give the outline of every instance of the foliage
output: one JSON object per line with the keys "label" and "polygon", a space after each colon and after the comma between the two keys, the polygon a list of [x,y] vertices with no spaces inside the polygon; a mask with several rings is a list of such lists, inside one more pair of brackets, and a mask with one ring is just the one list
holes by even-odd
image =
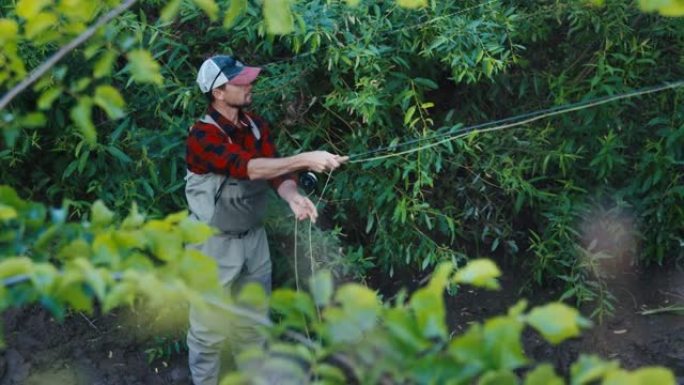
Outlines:
{"label": "foliage", "polygon": [[[393,303],[382,303],[374,292],[356,284],[344,284],[335,291],[329,274],[321,272],[311,280],[310,294],[286,289],[275,290],[270,307],[282,317],[278,326],[272,331],[268,348],[243,354],[241,363],[251,369],[245,372],[232,374],[222,380],[221,384],[262,384],[276,377],[281,384],[376,384],[381,383],[428,384],[566,384],[565,380],[548,364],[534,362],[525,356],[521,339],[524,328],[531,327],[551,343],[556,344],[578,335],[580,329],[590,325],[576,310],[561,303],[553,303],[528,310],[526,301],[522,300],[503,315],[470,325],[462,334],[450,333],[446,325],[444,291],[447,285],[469,282],[481,287],[491,288],[490,280],[497,278],[498,268],[488,260],[475,260],[456,273],[450,263],[439,264],[429,283],[408,297],[402,296]],[[617,361],[606,361],[592,355],[582,355],[570,368],[568,384],[676,384],[673,374],[665,368],[651,367],[630,371],[622,369]],[[312,336],[313,341],[305,345],[291,340],[293,331]]]}
{"label": "foliage", "polygon": [[175,354],[179,354],[188,349],[184,336],[177,336],[173,337],[165,336],[155,336],[153,344],[148,348],[144,350],[148,364],[150,364],[156,360],[168,361]]}
{"label": "foliage", "polygon": [[657,11],[663,15],[668,16],[684,16],[684,1],[680,0],[639,0],[639,4],[644,11]]}
{"label": "foliage", "polygon": [[154,309],[168,307],[169,303],[188,301],[199,303],[206,296],[215,296],[221,294],[215,262],[195,249],[185,247],[202,241],[212,234],[212,230],[204,224],[189,219],[186,212],[172,214],[162,219],[145,219],[134,204],[127,216],[118,222],[114,214],[100,200],[93,205],[88,219],[81,222],[66,222],[68,208],[47,209],[41,204],[20,199],[12,188],[0,185],[0,280],[0,310],[32,303],[39,303],[51,311],[59,320],[63,318],[67,307],[89,313],[93,312],[95,303],[99,303],[104,312],[122,305],[131,305],[137,297],[148,298],[147,305]]}
{"label": "foliage", "polygon": [[[185,245],[206,239],[211,230],[189,220],[184,212],[146,221],[132,201],[156,216],[183,208],[183,141],[186,129],[205,107],[193,83],[194,70],[208,53],[225,51],[267,68],[258,85],[255,109],[277,124],[282,154],[322,147],[362,159],[368,151],[385,145],[396,151],[403,141],[423,139],[469,125],[681,78],[681,50],[684,39],[682,23],[642,13],[625,0],[607,0],[592,8],[583,1],[396,1],[230,1],[196,0],[192,2],[146,0],[102,28],[0,112],[2,136],[0,179],[9,186],[0,187],[0,309],[38,301],[60,317],[66,305],[89,313],[97,300],[105,310],[129,303],[140,293],[156,304],[173,298],[197,301],[218,291],[213,261]],[[586,282],[597,277],[592,255],[605,255],[590,236],[584,245],[580,222],[593,220],[595,211],[620,208],[633,212],[644,251],[626,253],[644,263],[662,264],[684,258],[682,157],[684,132],[679,90],[561,116],[494,135],[478,134],[415,153],[349,165],[334,175],[326,195],[350,259],[392,274],[396,268],[437,268],[429,286],[383,307],[374,292],[358,284],[344,285],[334,293],[330,276],[315,276],[313,296],[286,289],[275,291],[271,304],[282,318],[274,338],[288,330],[314,333],[316,344],[308,348],[282,339],[270,346],[271,353],[285,352],[308,364],[295,378],[309,378],[308,370],[329,383],[345,382],[347,373],[329,362],[341,356],[352,359],[352,374],[360,382],[377,382],[386,377],[408,382],[517,383],[519,371],[530,365],[520,346],[520,332],[529,325],[554,344],[576,335],[585,322],[576,311],[559,302],[527,311],[524,301],[502,316],[472,326],[465,334],[451,338],[445,324],[442,294],[448,283],[468,283],[494,287],[499,271],[491,262],[477,260],[455,274],[450,267],[468,255],[499,254],[523,262],[538,283],[561,278],[578,301],[605,297]],[[116,2],[20,0],[0,3],[0,89],[15,87],[33,69],[115,6]],[[571,383],[674,383],[670,372],[655,367],[626,372],[616,364],[587,355],[571,367]],[[542,365],[525,374],[525,383],[563,383],[551,367]],[[681,13],[681,1],[639,1],[643,9],[673,15]],[[129,215],[119,222],[115,213],[131,207]],[[22,200],[20,195],[45,204]]]}
{"label": "foliage", "polygon": [[[316,148],[358,155],[373,149],[560,104],[622,92],[682,77],[679,53],[684,34],[678,21],[642,13],[627,0],[611,0],[592,7],[583,2],[431,2],[415,11],[391,3],[367,1],[346,3],[325,1],[256,3],[239,1],[216,5],[213,1],[172,1],[159,12],[159,2],[148,0],[122,15],[74,52],[1,113],[6,148],[0,152],[0,178],[31,198],[57,207],[68,198],[75,219],[87,212],[88,202],[100,199],[119,212],[135,201],[155,215],[183,208],[183,136],[205,105],[194,84],[194,72],[207,53],[228,52],[266,68],[255,90],[255,109],[277,124],[281,153],[288,154]],[[575,112],[496,134],[478,134],[413,154],[348,165],[334,175],[326,195],[346,246],[345,254],[359,261],[359,274],[374,266],[392,275],[397,268],[427,268],[442,260],[460,261],[466,256],[493,253],[522,262],[538,284],[563,276],[568,290],[588,292],[578,300],[597,298],[590,273],[582,273],[580,224],[593,219],[594,211],[619,207],[634,216],[640,248],[626,256],[648,265],[684,260],[681,246],[684,190],[681,169],[684,130],[678,90]],[[62,6],[24,0],[18,9],[4,4],[2,87],[15,84],[30,69],[106,10],[111,3],[79,7],[78,15],[66,14],[52,33],[30,34],[29,22],[42,13],[62,15]],[[291,33],[278,37],[267,33],[274,23],[277,31]],[[291,15],[275,21],[269,15]]]}

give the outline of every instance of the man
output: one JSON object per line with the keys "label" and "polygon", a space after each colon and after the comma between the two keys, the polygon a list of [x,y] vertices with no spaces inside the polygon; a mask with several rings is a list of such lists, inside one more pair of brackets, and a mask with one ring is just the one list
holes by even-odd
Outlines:
{"label": "man", "polygon": [[[248,282],[259,282],[268,293],[271,287],[271,264],[266,234],[262,226],[269,184],[289,206],[297,220],[309,219],[315,221],[318,214],[315,206],[307,197],[300,194],[292,173],[302,169],[322,172],[334,170],[349,158],[322,151],[307,152],[289,157],[278,157],[269,125],[260,117],[243,109],[252,103],[252,83],[260,73],[261,68],[245,66],[232,57],[221,55],[206,60],[200,67],[197,80],[200,89],[211,101],[206,114],[191,127],[187,140],[187,160],[186,196],[191,214],[197,219],[215,227],[220,231],[201,246],[201,251],[217,260],[220,282],[227,289],[239,287]],[[216,385],[218,381],[220,346],[227,337],[236,355],[246,347],[263,343],[263,339],[249,320],[235,320],[221,326],[231,330],[217,330],[208,313],[191,308],[188,337],[190,371],[195,385]]]}

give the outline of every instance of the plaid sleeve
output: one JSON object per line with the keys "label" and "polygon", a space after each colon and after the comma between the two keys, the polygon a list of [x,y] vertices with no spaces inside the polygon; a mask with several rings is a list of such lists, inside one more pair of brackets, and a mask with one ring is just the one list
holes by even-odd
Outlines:
{"label": "plaid sleeve", "polygon": [[[276,158],[280,157],[272,137],[269,125],[262,119],[257,119],[262,137],[261,142],[261,152],[264,157]],[[276,191],[283,182],[287,180],[292,180],[296,183],[296,178],[294,174],[288,173],[269,180],[269,182],[274,190]]]}
{"label": "plaid sleeve", "polygon": [[231,143],[227,135],[212,125],[206,124],[196,124],[190,132],[187,141],[187,148],[186,159],[189,170],[198,174],[213,173],[226,175],[238,179],[249,179],[247,171],[247,163],[255,156],[237,144]]}

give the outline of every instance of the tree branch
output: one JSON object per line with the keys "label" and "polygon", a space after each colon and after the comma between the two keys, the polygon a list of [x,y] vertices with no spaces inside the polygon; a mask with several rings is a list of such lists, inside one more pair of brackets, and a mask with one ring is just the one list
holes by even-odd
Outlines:
{"label": "tree branch", "polygon": [[96,30],[118,16],[138,1],[136,0],[126,0],[116,8],[99,18],[96,23],[90,27],[74,39],[68,44],[60,49],[47,60],[38,67],[32,71],[32,73],[3,96],[0,100],[0,110],[3,110],[17,95],[22,92],[43,75],[68,53],[83,43],[95,34]]}

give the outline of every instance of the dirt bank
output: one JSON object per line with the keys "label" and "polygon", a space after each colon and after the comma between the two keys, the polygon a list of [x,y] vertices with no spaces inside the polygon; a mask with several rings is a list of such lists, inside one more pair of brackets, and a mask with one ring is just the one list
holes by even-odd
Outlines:
{"label": "dirt bank", "polygon": [[144,351],[156,344],[144,327],[131,321],[130,311],[122,311],[104,316],[88,317],[81,313],[72,313],[61,323],[54,320],[49,313],[37,306],[25,309],[8,311],[3,315],[6,346],[0,362],[0,385],[81,385],[159,385],[163,384],[184,385],[189,384],[185,358],[182,354],[173,356],[169,362],[158,360],[149,365]]}

